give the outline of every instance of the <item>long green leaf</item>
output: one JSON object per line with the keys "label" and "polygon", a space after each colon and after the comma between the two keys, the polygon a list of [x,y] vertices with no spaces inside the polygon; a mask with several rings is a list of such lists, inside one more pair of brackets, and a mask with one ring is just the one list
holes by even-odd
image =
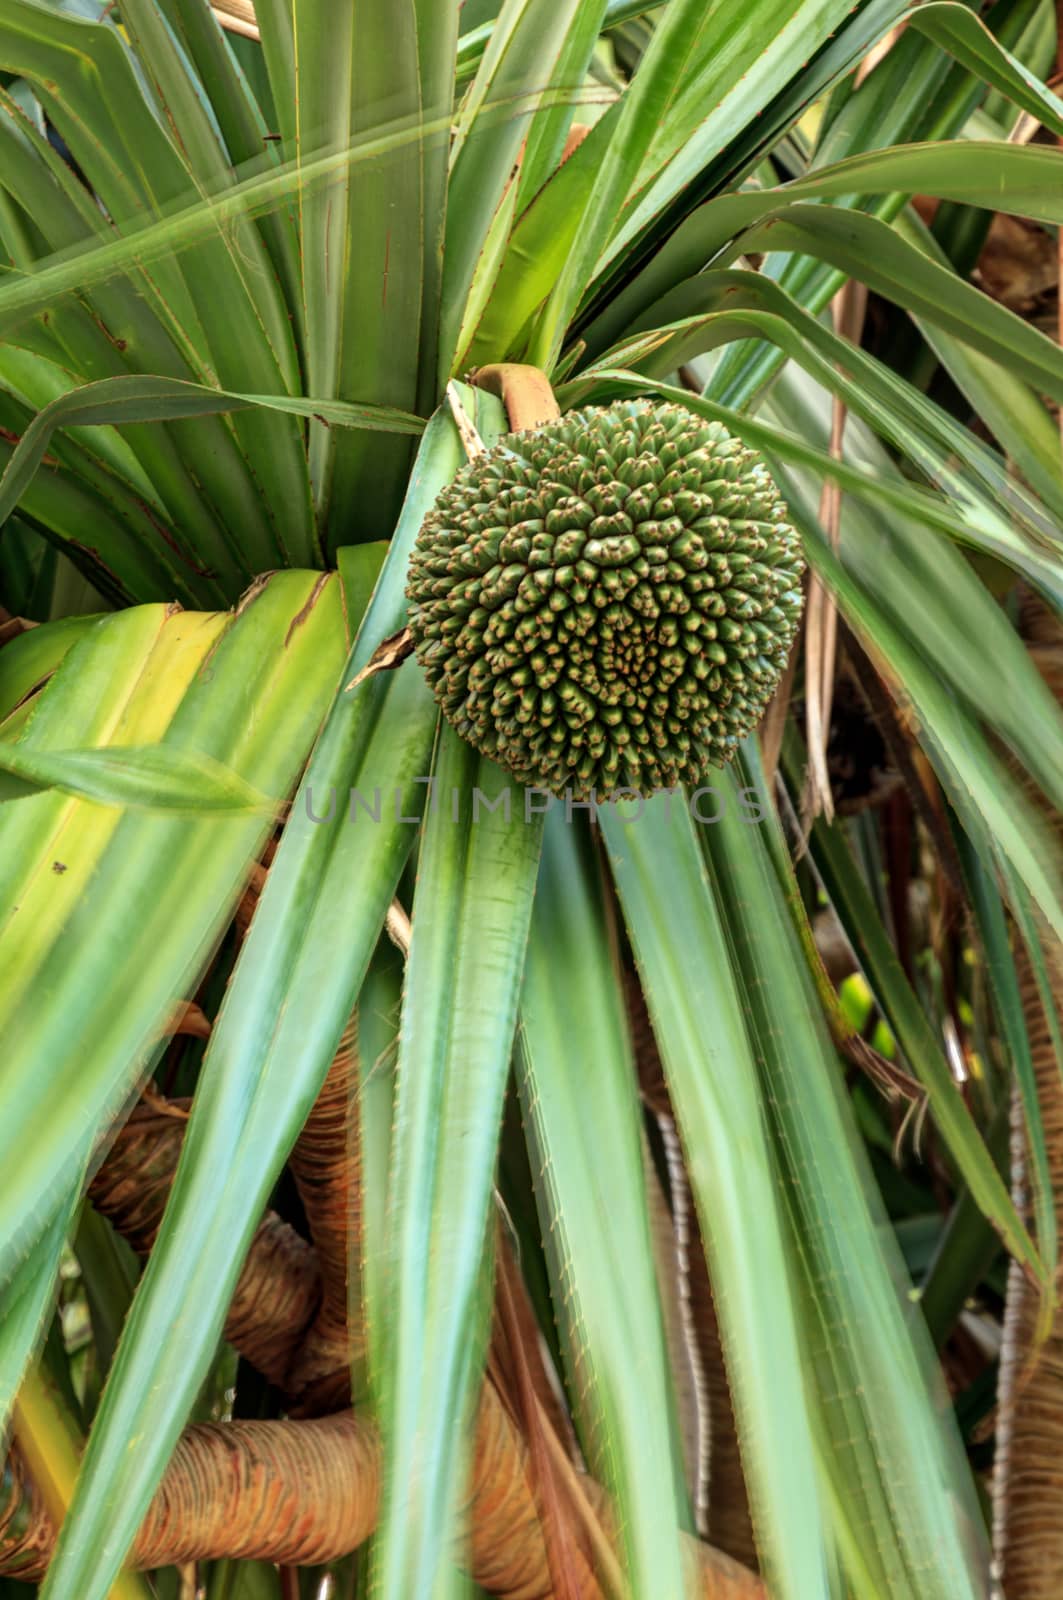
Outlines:
{"label": "long green leaf", "polygon": [[377,1582],[382,1600],[431,1592],[449,1567],[450,1544],[462,1490],[463,1444],[486,1347],[490,1302],[484,1295],[484,1260],[495,1159],[542,834],[542,815],[526,813],[523,794],[498,767],[475,753],[444,723],[434,765],[434,787],[419,860],[400,1037],[382,1325],[375,1342],[385,1349],[378,1411],[390,1469],[375,1550]]}
{"label": "long green leaf", "polygon": [[[943,548],[919,539],[920,516],[906,526],[901,519],[883,520],[873,509],[847,501],[842,508],[842,559],[831,549],[818,524],[818,496],[803,473],[781,468],[792,516],[804,535],[807,558],[837,596],[844,617],[916,713],[924,747],[969,831],[983,826],[1058,935],[1063,932],[1063,862],[1057,842],[1001,758],[991,748],[982,727],[983,719],[1015,738],[1023,716],[1025,674],[1036,676],[1013,636],[1004,641],[999,684],[995,664],[973,655],[956,637],[955,587],[970,596],[971,573],[952,568]],[[814,439],[826,429],[823,412],[788,374],[773,394],[770,410]],[[907,587],[908,606],[896,594],[904,569],[881,561],[882,540],[890,542],[896,529],[908,550],[919,550],[920,584]],[[1032,728],[1046,715],[1046,729],[1054,727],[1057,711],[1044,707],[1037,682],[1030,684]],[[984,592],[972,599],[994,639],[1002,620]],[[1042,767],[1028,734],[1015,748],[1032,751],[1038,782],[1054,781]],[[862,452],[869,448],[857,424],[846,444],[847,455],[859,441]],[[928,577],[934,578],[926,594],[921,586]],[[1056,742],[1055,733],[1046,732],[1050,748]]]}
{"label": "long green leaf", "polygon": [[1039,1249],[1050,1273],[1054,1275],[1058,1259],[1058,1231],[1045,1128],[1040,1109],[1036,1073],[1003,898],[986,864],[990,855],[984,839],[973,841],[961,832],[957,845],[971,907],[982,945],[993,999],[1009,1069],[1021,1099],[1026,1131],[1028,1168]]}
{"label": "long green leaf", "polygon": [[573,241],[535,329],[531,359],[547,367],[557,358],[567,325],[596,269],[692,178],[793,73],[795,48],[809,55],[849,13],[847,5],[830,0],[753,0],[738,13],[723,0],[671,0],[618,110],[612,137],[603,153]]}
{"label": "long green leaf", "polygon": [[[356,172],[343,169],[329,185],[302,185],[298,194],[308,388],[312,393],[411,409],[434,406],[441,237],[446,197],[447,140],[437,124],[450,116],[457,10],[443,0],[418,0],[400,8],[364,6],[323,9],[318,0],[296,0],[291,9],[292,48],[298,85],[295,103],[296,161],[303,169],[326,152],[344,152],[357,137],[373,133],[382,115],[422,123],[421,133]],[[326,426],[310,427],[310,463],[315,498],[330,547],[391,531],[409,464],[409,448],[335,434]],[[361,487],[371,473],[375,492],[367,499]]]}
{"label": "long green leaf", "polygon": [[[964,1107],[942,1049],[895,952],[870,893],[840,832],[817,818],[808,837],[811,858],[863,972],[900,1045],[908,1065],[928,1093],[931,1110],[952,1157],[977,1205],[1012,1251],[1040,1276],[1045,1273],[976,1125]],[[796,741],[791,735],[785,743],[784,758],[791,788],[803,781]],[[1041,1236],[1041,1244],[1051,1252],[1051,1234]]]}
{"label": "long green leaf", "polygon": [[[233,601],[258,567],[240,561],[238,550],[255,551],[262,533],[263,507],[232,432],[220,417],[186,422],[177,436],[172,428],[129,426],[126,437],[170,517],[196,545],[202,563],[218,573],[223,592]],[[47,317],[68,369],[91,381],[139,370],[191,381],[204,376],[190,351],[181,349],[169,330],[169,311],[147,276],[135,271],[130,278],[115,274],[98,279],[87,302],[68,296],[41,308],[40,328]],[[5,186],[26,215],[34,216],[40,236],[20,252],[6,242],[22,272],[15,279],[24,289],[41,270],[41,256],[106,248],[111,234],[92,197],[43,135],[7,104],[0,90],[0,138]],[[13,336],[23,342],[32,336],[34,325],[21,320]],[[159,590],[141,591],[141,598],[153,599]],[[85,284],[73,286],[80,296]]]}
{"label": "long green leaf", "polygon": [[64,1198],[31,1253],[16,1271],[4,1294],[4,1311],[0,1326],[0,1425],[6,1438],[13,1404],[26,1369],[40,1340],[56,1295],[62,1256],[67,1236],[77,1206],[78,1188]]}
{"label": "long green leaf", "polygon": [[1063,102],[1012,53],[1004,48],[980,16],[965,6],[944,0],[933,0],[928,4],[914,8],[911,24],[929,39],[940,45],[976,77],[990,83],[1013,104],[1021,107],[1058,133],[1063,132]]}
{"label": "long green leaf", "polygon": [[532,1150],[541,1232],[547,1242],[554,1302],[564,1336],[570,1383],[595,1469],[616,1496],[633,1592],[681,1600],[685,1592],[677,1529],[686,1521],[673,1394],[643,1178],[642,1135],[631,1048],[608,933],[606,906],[592,835],[555,806],[549,814],[525,971],[517,1077]]}
{"label": "long green leaf", "polygon": [[[259,73],[247,72],[248,65],[257,61],[251,46],[240,61],[214,16],[197,0],[166,0],[167,14],[198,75],[202,91],[216,120],[230,162],[239,174],[263,165],[279,166],[282,156],[269,136],[274,109],[259,54]],[[299,310],[299,242],[292,209],[283,208],[258,220],[258,226],[278,278],[285,304],[291,313]],[[298,348],[303,349],[303,330],[296,315],[294,327]],[[261,11],[269,10],[264,0]]]}
{"label": "long green leaf", "polygon": [[[504,0],[475,78],[463,100],[454,132],[444,260],[444,287],[440,350],[441,377],[461,367],[471,328],[465,326],[485,303],[497,271],[519,189],[512,172],[523,139],[535,132],[535,114],[551,116],[558,100],[576,97],[554,78],[571,47],[593,18],[595,32],[604,11],[604,0]],[[510,106],[510,113],[501,126],[484,112],[496,106]]]}
{"label": "long green leaf", "polygon": [[681,794],[659,796],[638,805],[638,815],[625,817],[618,806],[602,808],[602,827],[677,1116],[707,1252],[742,1445],[743,1463],[757,1518],[758,1541],[772,1593],[785,1600],[827,1600],[829,1537],[816,1481],[815,1457],[798,1333],[793,1270],[761,1100],[756,1062],[743,1015],[743,999],[732,978],[725,930],[709,888],[690,812]]}
{"label": "long green leaf", "polygon": [[[919,252],[878,219],[856,211],[820,205],[798,204],[781,208],[774,216],[743,234],[741,248],[746,251],[767,247],[816,255],[911,311],[916,312],[977,350],[1004,360],[1017,374],[1052,397],[1063,400],[1063,356],[1047,336]],[[1063,153],[1058,154],[1059,174],[1063,177]]]}
{"label": "long green leaf", "polygon": [[[800,201],[857,195],[932,192],[940,198],[995,209],[1006,209],[1047,222],[1063,221],[1059,176],[1063,158],[1053,147],[1016,145],[1003,142],[966,140],[905,145],[862,153],[828,166],[817,166],[805,176],[778,187],[724,195],[707,203],[687,222],[684,242],[692,271],[709,262],[728,240],[745,233]],[[1049,122],[1063,133],[1063,103],[1058,103],[1058,112]]]}
{"label": "long green leaf", "polygon": [[369,1386],[363,1369],[352,1374],[352,1391],[356,1404],[370,1402],[372,1389],[377,1388],[388,1342],[383,1313],[385,1286],[385,1254],[391,1143],[394,1120],[395,1079],[403,979],[402,959],[386,937],[380,942],[361,989],[357,1018],[357,1040],[360,1072],[358,1114],[361,1242],[357,1260],[349,1260],[349,1298],[353,1325],[364,1328],[368,1341]]}
{"label": "long green leaf", "polygon": [[[918,315],[913,319],[925,340],[1023,478],[1059,518],[1063,519],[1063,463],[1058,446],[1059,434],[1053,414],[1040,395],[1006,366],[982,355]],[[948,259],[933,236],[910,208],[895,224],[897,231],[940,262]]]}
{"label": "long green leaf", "polygon": [[965,1477],[959,1451],[936,1415],[927,1387],[929,1351],[898,1296],[897,1265],[884,1257],[881,1228],[868,1209],[855,1139],[844,1110],[834,1055],[763,834],[777,825],[770,810],[754,825],[740,802],[751,786],[763,794],[764,775],[753,766],[713,775],[717,820],[701,834],[751,1015],[767,1105],[777,1134],[780,1173],[799,1246],[795,1269],[808,1275],[815,1402],[823,1416],[824,1468],[832,1483],[835,1510],[849,1525],[838,1533],[841,1547],[878,1560],[889,1585],[870,1587],[849,1573],[860,1599],[958,1600],[983,1595],[987,1558],[973,1486]]}
{"label": "long green leaf", "polygon": [[[823,119],[810,169],[832,166],[839,158],[916,141],[937,142],[961,139],[970,117],[986,99],[986,77],[955,66],[916,28],[908,27],[857,88],[853,79],[839,85]],[[762,393],[782,363],[780,351],[760,344],[735,347],[715,363],[711,381],[714,397],[731,405],[748,406]],[[845,282],[844,274],[813,257],[767,253],[760,267],[765,276],[777,279],[806,309],[820,314]],[[1022,50],[1025,29],[1040,0],[1006,0],[993,8],[993,27],[1000,45]],[[888,222],[895,220],[910,198],[903,190],[876,196],[857,194],[838,203],[869,211]],[[978,10],[974,0],[962,0],[967,8]]]}
{"label": "long green leaf", "polygon": [[[897,197],[886,213],[895,215],[904,192],[932,192],[941,198],[994,209],[1014,203],[1017,212],[1056,221],[1063,211],[1059,197],[1062,156],[1046,146],[1022,147],[1001,142],[933,141],[866,151],[836,162],[815,164],[803,177],[772,188],[751,188],[712,199],[692,213],[627,289],[619,294],[597,319],[597,347],[615,338],[657,298],[713,261],[728,242],[762,226],[769,228],[764,242],[773,250],[777,215],[805,200],[844,200],[855,196],[868,205],[874,197]],[[749,250],[758,247],[746,239]]]}
{"label": "long green leaf", "polygon": [[[161,214],[209,189],[145,98],[128,48],[114,21],[92,22],[61,14],[24,0],[10,0],[0,21],[0,64],[28,77],[116,224]],[[264,393],[293,392],[299,388],[298,363],[290,321],[261,239],[248,218],[238,217],[228,232],[219,231],[181,260],[170,260],[156,271],[165,299],[176,308],[175,324],[207,374],[224,386]],[[273,558],[260,560],[259,571],[278,563],[314,565],[317,548],[301,429],[287,419],[252,412],[235,417],[234,430],[261,487]],[[185,121],[190,116],[196,88],[184,85]],[[138,14],[142,23],[158,14],[144,3]],[[171,88],[179,79],[179,73],[168,72]]]}

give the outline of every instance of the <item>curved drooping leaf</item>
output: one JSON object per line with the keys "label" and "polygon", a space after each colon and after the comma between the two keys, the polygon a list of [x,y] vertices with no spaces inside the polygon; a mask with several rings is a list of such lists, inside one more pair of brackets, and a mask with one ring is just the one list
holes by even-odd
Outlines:
{"label": "curved drooping leaf", "polygon": [[[746,236],[763,226],[769,228],[764,242],[771,251],[776,216],[806,202],[895,196],[894,215],[905,192],[932,192],[941,198],[996,209],[1003,190],[1021,212],[1052,222],[1063,214],[1059,197],[1063,155],[1047,146],[1026,147],[1000,142],[934,140],[873,150],[832,163],[814,165],[804,176],[770,188],[752,188],[715,197],[690,214],[639,274],[604,307],[590,327],[592,351],[623,336],[625,329],[636,325],[649,306],[680,283],[714,263],[730,242],[742,236],[744,249],[759,248]],[[828,207],[832,211],[851,213],[849,207]],[[885,228],[891,217],[878,219]]]}
{"label": "curved drooping leaf", "polygon": [[[1054,398],[1063,397],[1063,355],[1047,336],[922,254],[879,219],[848,209],[799,203],[785,208],[741,236],[743,250],[791,250],[819,257],[898,304],[921,315],[974,348],[1007,361],[1012,370]],[[1059,152],[1059,172],[1063,176],[1063,152]]]}
{"label": "curved drooping leaf", "polygon": [[164,744],[93,749],[36,751],[0,741],[0,800],[23,798],[50,788],[107,805],[179,812],[189,815],[213,813],[276,815],[278,806],[213,757]]}
{"label": "curved drooping leaf", "polygon": [[[954,553],[922,536],[919,517],[883,520],[871,506],[844,502],[840,553],[833,552],[818,523],[818,495],[803,472],[781,467],[792,515],[803,533],[807,557],[837,596],[843,615],[873,656],[888,684],[916,713],[922,744],[962,817],[967,807],[1010,863],[1050,925],[1063,932],[1063,861],[1057,844],[982,729],[987,723],[1032,761],[1038,781],[1052,794],[1058,785],[1058,711],[1002,614],[970,571],[953,564]],[[821,436],[825,425],[806,390],[788,375],[773,393],[769,412],[800,428],[806,438]],[[956,614],[960,594],[1001,657],[987,673],[984,657],[972,653]],[[855,426],[845,452],[870,455],[883,484],[892,475],[880,449]],[[882,560],[882,550],[897,547],[905,554],[899,563]],[[919,581],[909,581],[908,558]]]}
{"label": "curved drooping leaf", "polygon": [[630,367],[663,378],[694,357],[734,340],[753,336],[772,341],[915,464],[956,503],[968,507],[969,542],[1011,563],[1051,602],[1063,607],[1059,553],[1063,548],[1063,523],[1014,478],[1005,460],[887,366],[843,340],[793,302],[781,287],[757,273],[712,270],[684,283],[646,313],[647,325],[564,386],[565,403],[577,404],[582,391],[593,391],[599,368]]}
{"label": "curved drooping leaf", "polygon": [[[915,27],[907,27],[864,78],[839,84],[822,120],[809,172],[831,166],[857,152],[875,152],[916,142],[938,144],[965,138],[969,121],[988,97],[985,74],[972,74],[955,65]],[[732,347],[714,365],[711,382],[714,399],[746,409],[758,399],[783,362],[779,349],[759,343]],[[760,264],[763,275],[778,280],[807,310],[820,315],[845,282],[843,273],[814,257],[768,254]],[[994,9],[992,24],[997,44],[1025,55],[1031,22],[1037,22],[1039,0],[1008,0]],[[880,194],[839,197],[838,203],[870,212],[887,222],[896,222],[911,198],[903,189]],[[671,245],[667,244],[658,254],[663,267]],[[650,262],[649,272],[656,273],[656,262]]]}
{"label": "curved drooping leaf", "polygon": [[[941,1],[937,19],[936,39],[985,80],[1030,111],[1054,131],[1063,133],[1063,102],[1024,70],[983,25],[976,39],[965,38],[964,7]],[[655,182],[644,186],[601,258],[604,266],[626,246],[669,198],[693,178],[706,157],[702,142],[713,127],[719,109],[713,104],[709,116],[705,116],[704,102],[697,104],[699,85],[695,79],[684,92],[705,122]],[[810,42],[825,11],[817,17],[810,9],[785,14],[784,28],[765,49],[763,33],[756,43],[764,58],[758,62],[757,78],[777,67],[772,58],[776,51],[783,64],[794,36],[787,30],[803,22],[802,48]],[[743,13],[743,21],[766,32],[773,26],[762,10],[750,8]],[[891,152],[873,151],[852,159],[875,171],[877,157]],[[917,26],[924,7],[898,8],[895,20],[906,13]],[[923,186],[903,180],[888,183],[888,188],[919,192]],[[861,181],[843,193],[870,193],[872,187]],[[738,99],[741,117],[749,117],[749,105]],[[840,177],[841,184],[850,183],[851,173]],[[737,86],[738,97],[745,93],[745,83]],[[947,183],[949,171],[946,158],[943,176]],[[995,208],[998,203],[990,199],[986,202]]]}
{"label": "curved drooping leaf", "polygon": [[0,480],[0,526],[7,519],[43,460],[54,432],[60,428],[90,425],[121,425],[129,422],[170,421],[178,418],[232,412],[258,407],[320,420],[324,423],[418,436],[425,426],[420,418],[387,406],[363,405],[334,400],[317,401],[299,396],[238,394],[178,380],[148,375],[129,375],[87,384],[59,397],[37,415],[19,442]]}
{"label": "curved drooping leaf", "polygon": [[[1063,519],[1063,461],[1060,456],[1055,419],[1043,397],[1004,364],[980,354],[918,314],[913,319],[924,339],[1027,483]],[[942,265],[952,265],[941,241],[925,226],[913,208],[908,208],[893,224],[898,233]]]}
{"label": "curved drooping leaf", "polygon": [[[997,210],[1004,204],[1019,214],[1052,224],[1063,220],[1063,201],[1060,197],[1060,174],[1063,169],[1063,155],[1052,146],[1029,146],[993,141],[962,140],[908,145],[854,155],[832,165],[816,167],[805,176],[771,189],[725,195],[709,202],[691,219],[689,248],[700,256],[697,266],[711,260],[728,241],[761,225],[777,213],[805,201],[898,191],[920,194],[931,181],[938,198]],[[1063,134],[1063,103],[1055,122]]]}

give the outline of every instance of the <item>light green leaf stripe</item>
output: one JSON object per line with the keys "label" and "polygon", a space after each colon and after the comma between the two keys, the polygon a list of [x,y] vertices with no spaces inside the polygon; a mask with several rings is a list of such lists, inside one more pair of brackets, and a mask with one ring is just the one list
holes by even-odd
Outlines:
{"label": "light green leaf stripe", "polygon": [[31,627],[7,643],[0,652],[0,737],[4,730],[4,723],[14,709],[18,706],[54,672],[65,655],[99,619],[98,615],[73,617],[52,622],[44,627]]}

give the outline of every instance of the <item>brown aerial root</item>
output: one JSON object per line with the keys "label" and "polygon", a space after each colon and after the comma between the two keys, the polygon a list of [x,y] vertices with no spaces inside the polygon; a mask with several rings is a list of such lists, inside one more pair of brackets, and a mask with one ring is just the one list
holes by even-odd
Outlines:
{"label": "brown aerial root", "polygon": [[[335,1559],[358,1547],[376,1526],[382,1457],[378,1437],[370,1425],[348,1412],[325,1418],[295,1422],[241,1422],[195,1425],[184,1433],[136,1539],[131,1563],[142,1570],[223,1557],[271,1561],[283,1565],[311,1565]],[[493,1387],[484,1387],[476,1431],[471,1490],[465,1512],[469,1542],[467,1560],[474,1580],[501,1600],[550,1600],[553,1590],[524,1447]],[[41,1503],[13,1455],[0,1490],[0,1571],[33,1580],[43,1576],[54,1542],[54,1530]],[[699,1600],[767,1600],[760,1580],[713,1550],[688,1543]],[[576,1547],[581,1593],[588,1600],[600,1600],[602,1590]]]}
{"label": "brown aerial root", "polygon": [[[1036,1334],[1040,1295],[1013,1261],[1010,1265],[999,1384],[996,1457],[993,1483],[995,1556],[1008,1600],[1057,1600],[1063,1592],[1063,1308],[1056,1308],[1047,1340],[1038,1348]],[[1023,1004],[1029,1034],[1058,1228],[1063,1236],[1063,1087],[1046,1017],[1032,969],[1024,954],[1019,962]],[[1063,701],[1063,643],[1058,622],[1038,607],[1023,619],[1034,662],[1058,700]],[[1013,1120],[1013,1191],[1021,1208],[1030,1215],[1024,1130],[1020,1108],[1015,1104]],[[1051,987],[1058,1007],[1063,1000],[1063,947],[1048,934],[1043,940]],[[1063,840],[1063,819],[1040,806],[1054,823],[1057,837]],[[1030,799],[1038,798],[1027,784]]]}
{"label": "brown aerial root", "polygon": [[[1007,1600],[1057,1600],[1063,1592],[1063,1312],[1056,1310],[1047,1340],[1036,1350],[1036,1330],[1041,1296],[1015,1261],[1010,1264],[999,1384],[996,1459],[994,1478],[994,1521],[996,1556],[1006,1583]],[[1063,1234],[1063,1084],[1030,963],[1021,961],[1022,988],[1054,1193],[1057,1225]],[[1013,1175],[1015,1196],[1029,1207],[1022,1176],[1026,1166],[1023,1112],[1016,1098],[1013,1117]],[[1058,943],[1049,952],[1053,992],[1063,997],[1063,961]]]}
{"label": "brown aerial root", "polygon": [[[227,1340],[271,1382],[283,1387],[294,1351],[298,1349],[317,1310],[320,1294],[320,1276],[317,1261],[303,1239],[274,1213],[268,1211],[256,1231],[228,1313],[225,1330]],[[153,1095],[136,1106],[115,1139],[89,1190],[95,1208],[108,1218],[142,1258],[148,1256],[157,1236],[180,1153],[188,1108]]]}
{"label": "brown aerial root", "polygon": [[[348,1260],[361,1251],[357,1199],[360,1183],[357,1112],[358,1098],[358,1061],[355,1023],[351,1023],[345,1031],[317,1100],[288,1160],[302,1201],[320,1272],[321,1292],[320,1307],[288,1375],[288,1389],[299,1394],[341,1369],[349,1370],[356,1337],[362,1345],[361,1329],[348,1331],[349,1307]],[[306,1399],[309,1410],[334,1409],[328,1387]]]}
{"label": "brown aerial root", "polygon": [[[322,1562],[356,1549],[376,1525],[382,1455],[372,1424],[346,1411],[299,1421],[238,1422],[192,1426],[183,1434],[133,1548],[133,1564],[145,1569],[217,1557],[255,1558],[293,1566]],[[231,1343],[277,1383],[299,1372],[304,1343],[321,1360],[325,1345],[306,1338],[307,1323],[333,1328],[343,1365],[325,1379],[348,1402],[345,1239],[355,1225],[357,1144],[352,1105],[356,1067],[352,1042],[346,1037],[292,1162],[321,1258],[303,1238],[273,1214],[266,1215],[250,1247],[225,1328]],[[488,1379],[483,1386],[475,1432],[471,1490],[464,1510],[472,1575],[483,1588],[505,1600],[553,1600],[555,1593],[538,1494],[539,1474],[514,1414]],[[141,1254],[148,1253],[158,1231],[184,1131],[185,1110],[153,1095],[130,1116],[93,1183],[92,1199]],[[55,1532],[15,1453],[11,1453],[0,1488],[0,1571],[33,1577],[45,1571]],[[759,1578],[711,1546],[687,1540],[693,1594],[703,1600],[767,1600]],[[589,1520],[602,1529],[610,1524],[609,1508],[598,1485],[567,1467]],[[608,1600],[578,1537],[573,1536],[568,1556],[586,1600]]]}
{"label": "brown aerial root", "polygon": [[151,1091],[136,1105],[113,1140],[109,1152],[90,1186],[90,1199],[97,1210],[108,1217],[138,1255],[146,1258],[155,1242],[175,1172],[188,1114],[187,1102],[168,1101]]}

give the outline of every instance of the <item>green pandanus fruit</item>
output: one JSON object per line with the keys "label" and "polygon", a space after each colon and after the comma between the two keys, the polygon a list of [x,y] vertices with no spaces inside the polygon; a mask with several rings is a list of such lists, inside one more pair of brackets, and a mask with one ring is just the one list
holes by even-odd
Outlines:
{"label": "green pandanus fruit", "polygon": [[762,716],[781,674],[798,625],[803,567],[798,536],[764,461],[724,429],[675,405],[635,401],[576,411],[531,432],[510,434],[466,465],[439,497],[418,535],[409,574],[410,628],[417,655],[445,715],[460,735],[527,784],[580,798],[630,789],[645,794],[699,778],[707,764],[723,764]]}

